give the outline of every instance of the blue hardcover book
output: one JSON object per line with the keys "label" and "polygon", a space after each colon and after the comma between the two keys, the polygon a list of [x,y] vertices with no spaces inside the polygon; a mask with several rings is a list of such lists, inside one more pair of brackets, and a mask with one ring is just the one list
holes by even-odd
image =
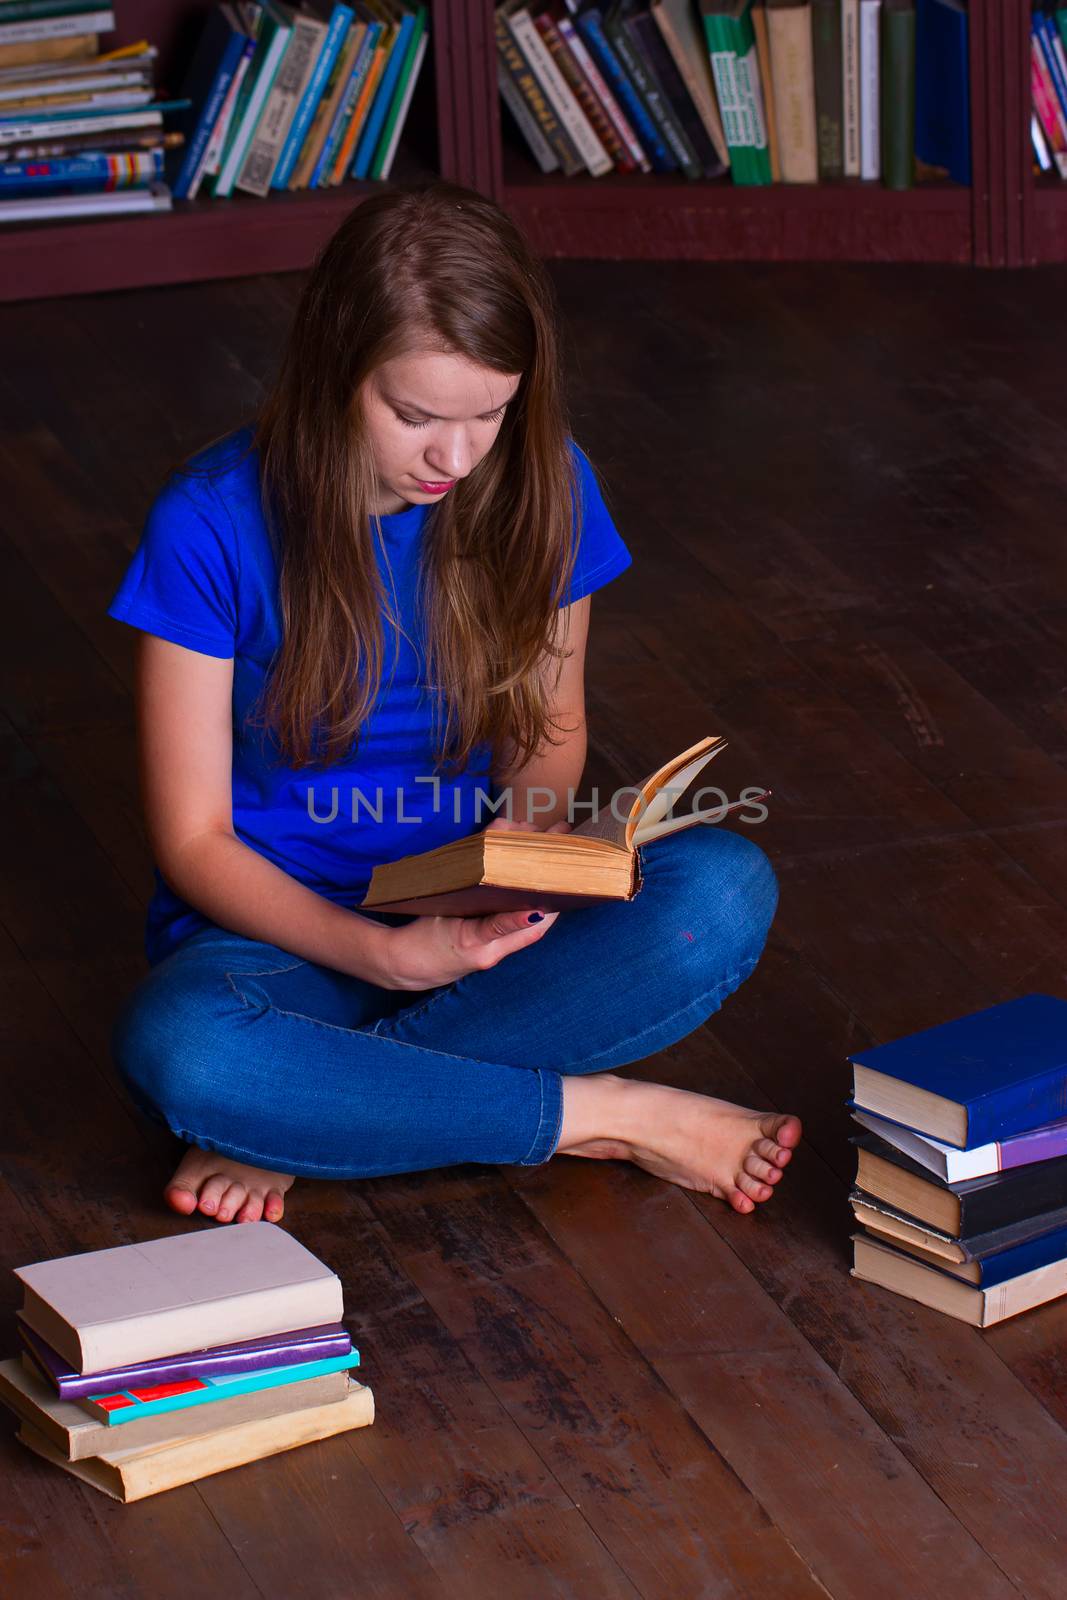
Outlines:
{"label": "blue hardcover book", "polygon": [[646,151],[653,169],[662,173],[678,171],[678,165],[663,141],[647,107],[630,78],[604,30],[601,10],[596,5],[583,8],[575,14],[574,21],[591,55],[632,122],[639,141]]}
{"label": "blue hardcover book", "polygon": [[163,175],[163,153],[161,149],[135,152],[139,160],[135,163],[122,156],[103,152],[72,156],[58,156],[0,163],[0,199],[68,193],[90,193],[145,186]]}
{"label": "blue hardcover book", "polygon": [[177,153],[181,159],[171,186],[174,199],[185,198],[205,150],[227,92],[249,42],[247,32],[233,25],[225,9],[219,6],[209,12],[200,35],[195,53],[182,85],[182,96],[191,102],[188,112],[177,120],[177,127],[185,136],[185,143]]}
{"label": "blue hardcover book", "polygon": [[376,47],[384,26],[379,20],[370,20],[351,69],[349,80],[336,111],[321,152],[309,180],[308,189],[327,186],[323,181],[335,163],[358,98],[371,66]]}
{"label": "blue hardcover book", "polygon": [[368,175],[373,157],[397,84],[410,38],[416,23],[415,12],[405,12],[399,31],[393,42],[383,76],[376,92],[365,124],[360,133],[348,174],[350,178],[365,179]]}
{"label": "blue hardcover book", "polygon": [[231,1396],[261,1391],[329,1373],[351,1369],[359,1365],[359,1352],[353,1349],[350,1353],[286,1366],[190,1379],[183,1383],[112,1391],[86,1396],[82,1403],[92,1414],[114,1426],[139,1418],[198,1406]]}
{"label": "blue hardcover book", "polygon": [[968,17],[964,0],[916,0],[916,49],[915,156],[924,163],[947,169],[954,182],[969,185],[971,181],[971,164]]}
{"label": "blue hardcover book", "polygon": [[1029,1130],[1067,1115],[1067,1001],[1033,993],[850,1056],[854,1072],[853,1097],[861,1108],[963,1150]]}
{"label": "blue hardcover book", "polygon": [[1044,56],[1061,110],[1067,120],[1067,78],[1062,57],[1062,47],[1057,28],[1052,18],[1045,13],[1035,12],[1032,18],[1032,33],[1037,39]]}
{"label": "blue hardcover book", "polygon": [[286,189],[310,126],[316,108],[328,78],[354,17],[354,10],[346,4],[338,3],[333,7],[326,35],[316,64],[300,102],[284,144],[270,185],[274,189]]}
{"label": "blue hardcover book", "polygon": [[999,1284],[1019,1275],[1064,1259],[1067,1255],[1067,1227],[1060,1227],[1041,1236],[986,1256],[973,1258],[972,1266],[977,1269],[976,1281],[983,1287]]}

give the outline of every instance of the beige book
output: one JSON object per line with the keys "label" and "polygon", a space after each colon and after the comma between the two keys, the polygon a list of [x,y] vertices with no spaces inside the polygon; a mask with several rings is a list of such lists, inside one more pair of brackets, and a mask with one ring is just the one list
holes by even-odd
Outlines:
{"label": "beige book", "polygon": [[23,1315],[32,1328],[80,1372],[91,1373],[197,1349],[342,1321],[343,1299],[340,1279],[287,1231],[271,1223],[259,1222],[226,1228],[215,1226],[153,1240],[54,1259],[14,1269],[25,1289]]}
{"label": "beige book", "polygon": [[110,1450],[96,1457],[75,1461],[67,1460],[48,1439],[28,1422],[22,1422],[17,1438],[37,1454],[116,1499],[127,1503],[309,1443],[374,1422],[374,1398],[369,1388],[352,1382],[345,1399],[278,1416],[250,1421],[198,1437],[139,1449]]}
{"label": "beige book", "polygon": [[853,1235],[854,1248],[853,1276],[891,1290],[975,1326],[985,1328],[1067,1293],[1067,1259],[1029,1271],[1005,1282],[985,1288],[963,1282],[945,1272],[862,1234]]}
{"label": "beige book", "polygon": [[755,38],[759,71],[763,92],[763,98],[772,182],[781,182],[781,170],[777,126],[774,105],[774,96],[765,0],[753,0],[750,14]]}
{"label": "beige book", "polygon": [[691,0],[651,0],[650,10],[661,32],[719,159],[728,167],[730,163],[729,151],[724,135],[708,50],[696,8]]}
{"label": "beige book", "polygon": [[935,1257],[944,1265],[955,1267],[968,1265],[968,1257],[959,1243],[942,1233],[909,1220],[853,1194],[849,1200],[855,1217],[863,1227],[886,1237],[893,1242]]}
{"label": "beige book", "polygon": [[37,63],[85,59],[98,55],[99,35],[94,33],[0,45],[0,69]]}
{"label": "beige book", "polygon": [[599,802],[599,812],[569,833],[523,832],[488,829],[430,851],[376,867],[361,908],[421,914],[468,915],[541,906],[555,911],[634,897],[642,884],[638,848],[697,823],[714,823],[741,807],[759,805],[768,790],[747,790],[739,801],[672,817],[667,813],[708,763],[727,746],[725,739],[709,736],[668,762],[641,782]]}
{"label": "beige book", "polygon": [[229,1396],[206,1404],[110,1425],[91,1416],[80,1402],[60,1398],[49,1385],[21,1361],[0,1361],[0,1401],[22,1419],[30,1423],[68,1460],[79,1460],[115,1449],[141,1449],[214,1432],[227,1427],[339,1401],[348,1393],[348,1372],[328,1373],[254,1392]]}
{"label": "beige book", "polygon": [[782,181],[789,183],[816,183],[818,179],[816,105],[810,0],[766,0],[766,13]]}

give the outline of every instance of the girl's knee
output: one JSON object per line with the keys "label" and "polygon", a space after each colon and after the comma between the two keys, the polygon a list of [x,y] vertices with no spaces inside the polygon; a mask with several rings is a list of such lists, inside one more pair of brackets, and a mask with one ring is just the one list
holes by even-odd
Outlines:
{"label": "girl's knee", "polygon": [[111,1037],[112,1056],[120,1076],[132,1097],[145,1113],[177,1130],[188,1125],[188,1107],[202,1096],[212,1060],[218,1067],[222,1053],[213,994],[207,993],[203,983],[162,981],[156,974],[150,975],[127,1001],[114,1022]]}
{"label": "girl's knee", "polygon": [[[717,951],[717,960],[732,966],[753,965],[761,953],[778,904],[778,881],[767,854],[747,836],[710,826],[697,826],[654,845],[645,863],[647,876],[665,891],[660,898],[662,912],[676,928],[685,944],[711,946]],[[655,855],[663,851],[658,864]]]}

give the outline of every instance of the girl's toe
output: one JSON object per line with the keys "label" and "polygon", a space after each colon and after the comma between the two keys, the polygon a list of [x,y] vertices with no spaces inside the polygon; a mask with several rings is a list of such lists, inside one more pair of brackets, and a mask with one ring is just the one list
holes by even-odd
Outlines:
{"label": "girl's toe", "polygon": [[744,1170],[737,1174],[737,1187],[752,1200],[758,1202],[769,1198],[773,1191],[770,1186],[752,1177]]}
{"label": "girl's toe", "polygon": [[756,1155],[754,1151],[750,1151],[744,1161],[744,1171],[754,1178],[768,1184],[773,1184],[779,1181],[782,1175],[781,1169]]}
{"label": "girl's toe", "polygon": [[218,1220],[223,1222],[231,1220],[237,1211],[245,1202],[248,1192],[245,1185],[239,1182],[231,1182],[222,1196],[218,1208],[217,1214]]}
{"label": "girl's toe", "polygon": [[284,1199],[280,1192],[271,1190],[267,1195],[265,1209],[265,1220],[273,1222],[280,1220],[284,1211]]}
{"label": "girl's toe", "polygon": [[206,1215],[216,1215],[220,1202],[229,1185],[229,1179],[222,1174],[209,1177],[201,1184],[199,1194],[199,1210]]}

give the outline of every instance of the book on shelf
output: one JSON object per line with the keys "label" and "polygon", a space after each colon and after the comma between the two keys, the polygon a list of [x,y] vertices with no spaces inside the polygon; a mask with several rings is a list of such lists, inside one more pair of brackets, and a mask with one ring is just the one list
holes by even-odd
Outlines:
{"label": "book on shelf", "polygon": [[636,163],[626,142],[609,114],[607,104],[597,93],[572,43],[577,36],[570,18],[566,13],[561,0],[547,6],[533,14],[533,21],[561,74],[610,160],[610,166],[602,170],[636,171]]}
{"label": "book on shelf", "polygon": [[963,1150],[1042,1126],[1067,1115],[1067,1001],[1043,994],[1030,994],[851,1055],[855,1106]]}
{"label": "book on shelf", "polygon": [[0,6],[0,46],[34,45],[55,40],[96,35],[114,31],[116,24],[115,12],[112,8],[87,5],[74,11],[48,16],[36,16],[13,20],[6,20],[4,9]]}
{"label": "book on shelf", "polygon": [[343,1310],[340,1280],[289,1233],[271,1224],[256,1221],[234,1229],[212,1229],[45,1261],[14,1270],[24,1289],[23,1317],[67,1361],[84,1372],[128,1365],[140,1359],[156,1359],[201,1347],[339,1321]]}
{"label": "book on shelf", "polygon": [[867,1233],[853,1235],[854,1255],[852,1276],[888,1289],[982,1329],[1051,1301],[1067,1292],[1067,1257],[1017,1275],[1003,1282],[986,1285],[964,1282],[956,1275],[877,1240]]}
{"label": "book on shelf", "polygon": [[361,907],[382,911],[445,915],[476,915],[537,905],[552,909],[566,909],[635,897],[641,886],[639,849],[683,828],[720,821],[729,812],[762,802],[769,790],[748,791],[737,803],[671,817],[674,801],[685,792],[705,766],[726,747],[725,739],[708,737],[672,759],[635,786],[636,796],[620,818],[614,803],[569,833],[532,833],[489,828],[432,850],[375,867]]}
{"label": "book on shelf", "polygon": [[857,1150],[856,1184],[860,1189],[918,1221],[926,1223],[955,1238],[991,1231],[1067,1207],[1067,1156],[949,1184],[876,1135],[865,1132],[852,1137]]}
{"label": "book on shelf", "polygon": [[123,1501],[139,1498],[373,1421],[373,1395],[353,1377],[361,1359],[341,1321],[342,1292],[335,1274],[289,1234],[270,1223],[252,1223],[229,1229],[212,1228],[36,1263],[15,1270],[25,1293],[18,1319],[23,1359],[0,1361],[0,1400],[20,1420],[19,1440],[54,1464]]}
{"label": "book on shelf", "polygon": [[862,1126],[925,1167],[944,1182],[955,1183],[1067,1154],[1067,1120],[1063,1119],[1011,1136],[966,1150],[960,1150],[944,1143],[853,1107],[853,1118]]}
{"label": "book on shelf", "polygon": [[650,12],[661,32],[683,80],[694,107],[704,126],[720,164],[720,170],[725,171],[729,164],[729,155],[720,117],[709,56],[693,0],[651,0]]}
{"label": "book on shelf", "polygon": [[818,177],[820,181],[833,181],[844,177],[844,118],[845,66],[843,50],[843,8],[841,0],[812,0],[811,21],[816,120]]}
{"label": "book on shelf", "polygon": [[766,13],[775,116],[782,181],[788,183],[816,183],[819,176],[813,38],[813,13],[811,0],[766,0]]}
{"label": "book on shelf", "polygon": [[842,101],[843,173],[846,178],[858,178],[861,173],[861,136],[859,32],[859,0],[841,0]]}
{"label": "book on shelf", "polygon": [[600,102],[621,143],[623,154],[616,157],[616,163],[621,171],[651,171],[651,163],[641,143],[631,119],[594,59],[572,16],[561,13],[558,24],[560,34],[591,91]]}
{"label": "book on shelf", "polygon": [[577,6],[572,5],[575,25],[588,51],[614,93],[631,124],[651,170],[661,174],[677,171],[675,160],[665,143],[646,103],[629,74],[605,26],[605,17],[609,7],[609,0],[578,0]]}
{"label": "book on shelf", "polygon": [[782,181],[782,177],[772,76],[769,33],[767,19],[766,0],[752,0],[751,15],[756,51],[756,67],[760,81],[765,119],[771,182],[776,184]]}
{"label": "book on shelf", "polygon": [[941,170],[959,184],[971,183],[970,109],[968,19],[965,0],[916,0],[916,74],[914,138],[916,158],[928,167]]}
{"label": "book on shelf", "polygon": [[724,160],[703,121],[664,35],[661,25],[649,6],[636,3],[624,20],[636,53],[641,60],[662,109],[663,126],[671,130],[671,146],[677,154],[681,170],[688,178],[717,178],[727,170],[728,160]]}
{"label": "book on shelf", "polygon": [[880,55],[881,160],[883,182],[889,189],[904,190],[912,187],[914,175],[914,138],[916,82],[916,14],[914,0],[882,0]]}
{"label": "book on shelf", "polygon": [[130,1502],[309,1443],[374,1422],[373,1395],[368,1387],[350,1383],[345,1398],[266,1417],[253,1418],[225,1428],[163,1444],[106,1451],[88,1459],[69,1460],[40,1430],[24,1420],[17,1439],[41,1457],[122,1502]]}
{"label": "book on shelf", "polygon": [[[730,172],[734,183],[742,185],[761,185],[770,183],[772,179],[763,94],[752,17],[752,0],[700,0],[700,12],[710,55],[724,131],[730,155]],[[779,129],[779,154],[781,146],[781,133]]]}

